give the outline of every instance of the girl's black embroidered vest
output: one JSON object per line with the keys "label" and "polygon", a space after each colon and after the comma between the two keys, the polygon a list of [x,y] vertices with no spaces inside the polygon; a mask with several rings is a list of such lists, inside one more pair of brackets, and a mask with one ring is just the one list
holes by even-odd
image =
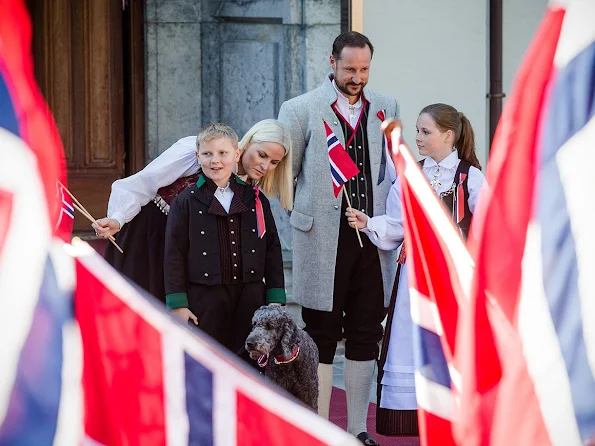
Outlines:
{"label": "girl's black embroidered vest", "polygon": [[472,214],[469,208],[468,201],[469,197],[468,184],[469,171],[471,164],[464,160],[460,160],[452,185],[448,190],[440,194],[440,198],[448,213],[459,230],[464,240],[468,240],[467,239],[472,217]]}

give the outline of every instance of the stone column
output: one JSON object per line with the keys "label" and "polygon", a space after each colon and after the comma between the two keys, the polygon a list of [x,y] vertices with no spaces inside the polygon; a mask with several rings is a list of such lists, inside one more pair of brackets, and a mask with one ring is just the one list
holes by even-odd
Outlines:
{"label": "stone column", "polygon": [[201,102],[202,98],[201,75],[201,2],[197,0],[145,0],[146,76],[147,162],[151,161],[181,137],[197,134],[201,127]]}

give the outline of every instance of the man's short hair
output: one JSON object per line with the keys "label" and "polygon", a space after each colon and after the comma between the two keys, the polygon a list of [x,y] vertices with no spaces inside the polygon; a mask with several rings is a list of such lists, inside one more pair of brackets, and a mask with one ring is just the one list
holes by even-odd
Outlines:
{"label": "man's short hair", "polygon": [[219,138],[225,138],[229,140],[233,145],[234,149],[238,149],[238,136],[234,130],[229,126],[225,124],[221,123],[211,123],[202,128],[196,140],[196,151],[199,152],[200,144],[206,142]]}
{"label": "man's short hair", "polygon": [[370,49],[372,56],[374,51],[373,46],[368,38],[364,35],[360,33],[353,31],[349,31],[339,34],[341,35],[337,36],[333,43],[332,54],[335,60],[339,60],[342,50],[346,47],[350,47],[365,48],[366,44]]}

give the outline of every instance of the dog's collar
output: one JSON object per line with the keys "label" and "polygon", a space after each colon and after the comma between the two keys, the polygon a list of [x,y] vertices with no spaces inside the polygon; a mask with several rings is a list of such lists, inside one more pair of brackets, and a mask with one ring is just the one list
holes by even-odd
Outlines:
{"label": "dog's collar", "polygon": [[[274,360],[277,365],[289,363],[293,361],[298,357],[300,350],[299,346],[296,346],[290,357],[286,359],[282,356],[278,356],[274,357]],[[258,358],[257,363],[260,368],[264,368],[268,364],[269,354],[263,354]]]}
{"label": "dog's collar", "polygon": [[260,356],[257,361],[259,367],[263,368],[267,365],[269,356],[268,354],[264,354]]}
{"label": "dog's collar", "polygon": [[286,359],[282,356],[277,356],[273,359],[277,365],[289,363],[295,360],[299,354],[300,350],[299,346],[296,346],[293,352],[290,357]]}

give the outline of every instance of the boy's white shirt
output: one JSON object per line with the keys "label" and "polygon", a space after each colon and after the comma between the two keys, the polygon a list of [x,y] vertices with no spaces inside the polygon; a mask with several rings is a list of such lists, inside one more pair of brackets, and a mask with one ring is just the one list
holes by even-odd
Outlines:
{"label": "boy's white shirt", "polygon": [[228,214],[234,193],[229,186],[229,181],[227,186],[223,188],[218,186],[214,195],[223,207]]}

